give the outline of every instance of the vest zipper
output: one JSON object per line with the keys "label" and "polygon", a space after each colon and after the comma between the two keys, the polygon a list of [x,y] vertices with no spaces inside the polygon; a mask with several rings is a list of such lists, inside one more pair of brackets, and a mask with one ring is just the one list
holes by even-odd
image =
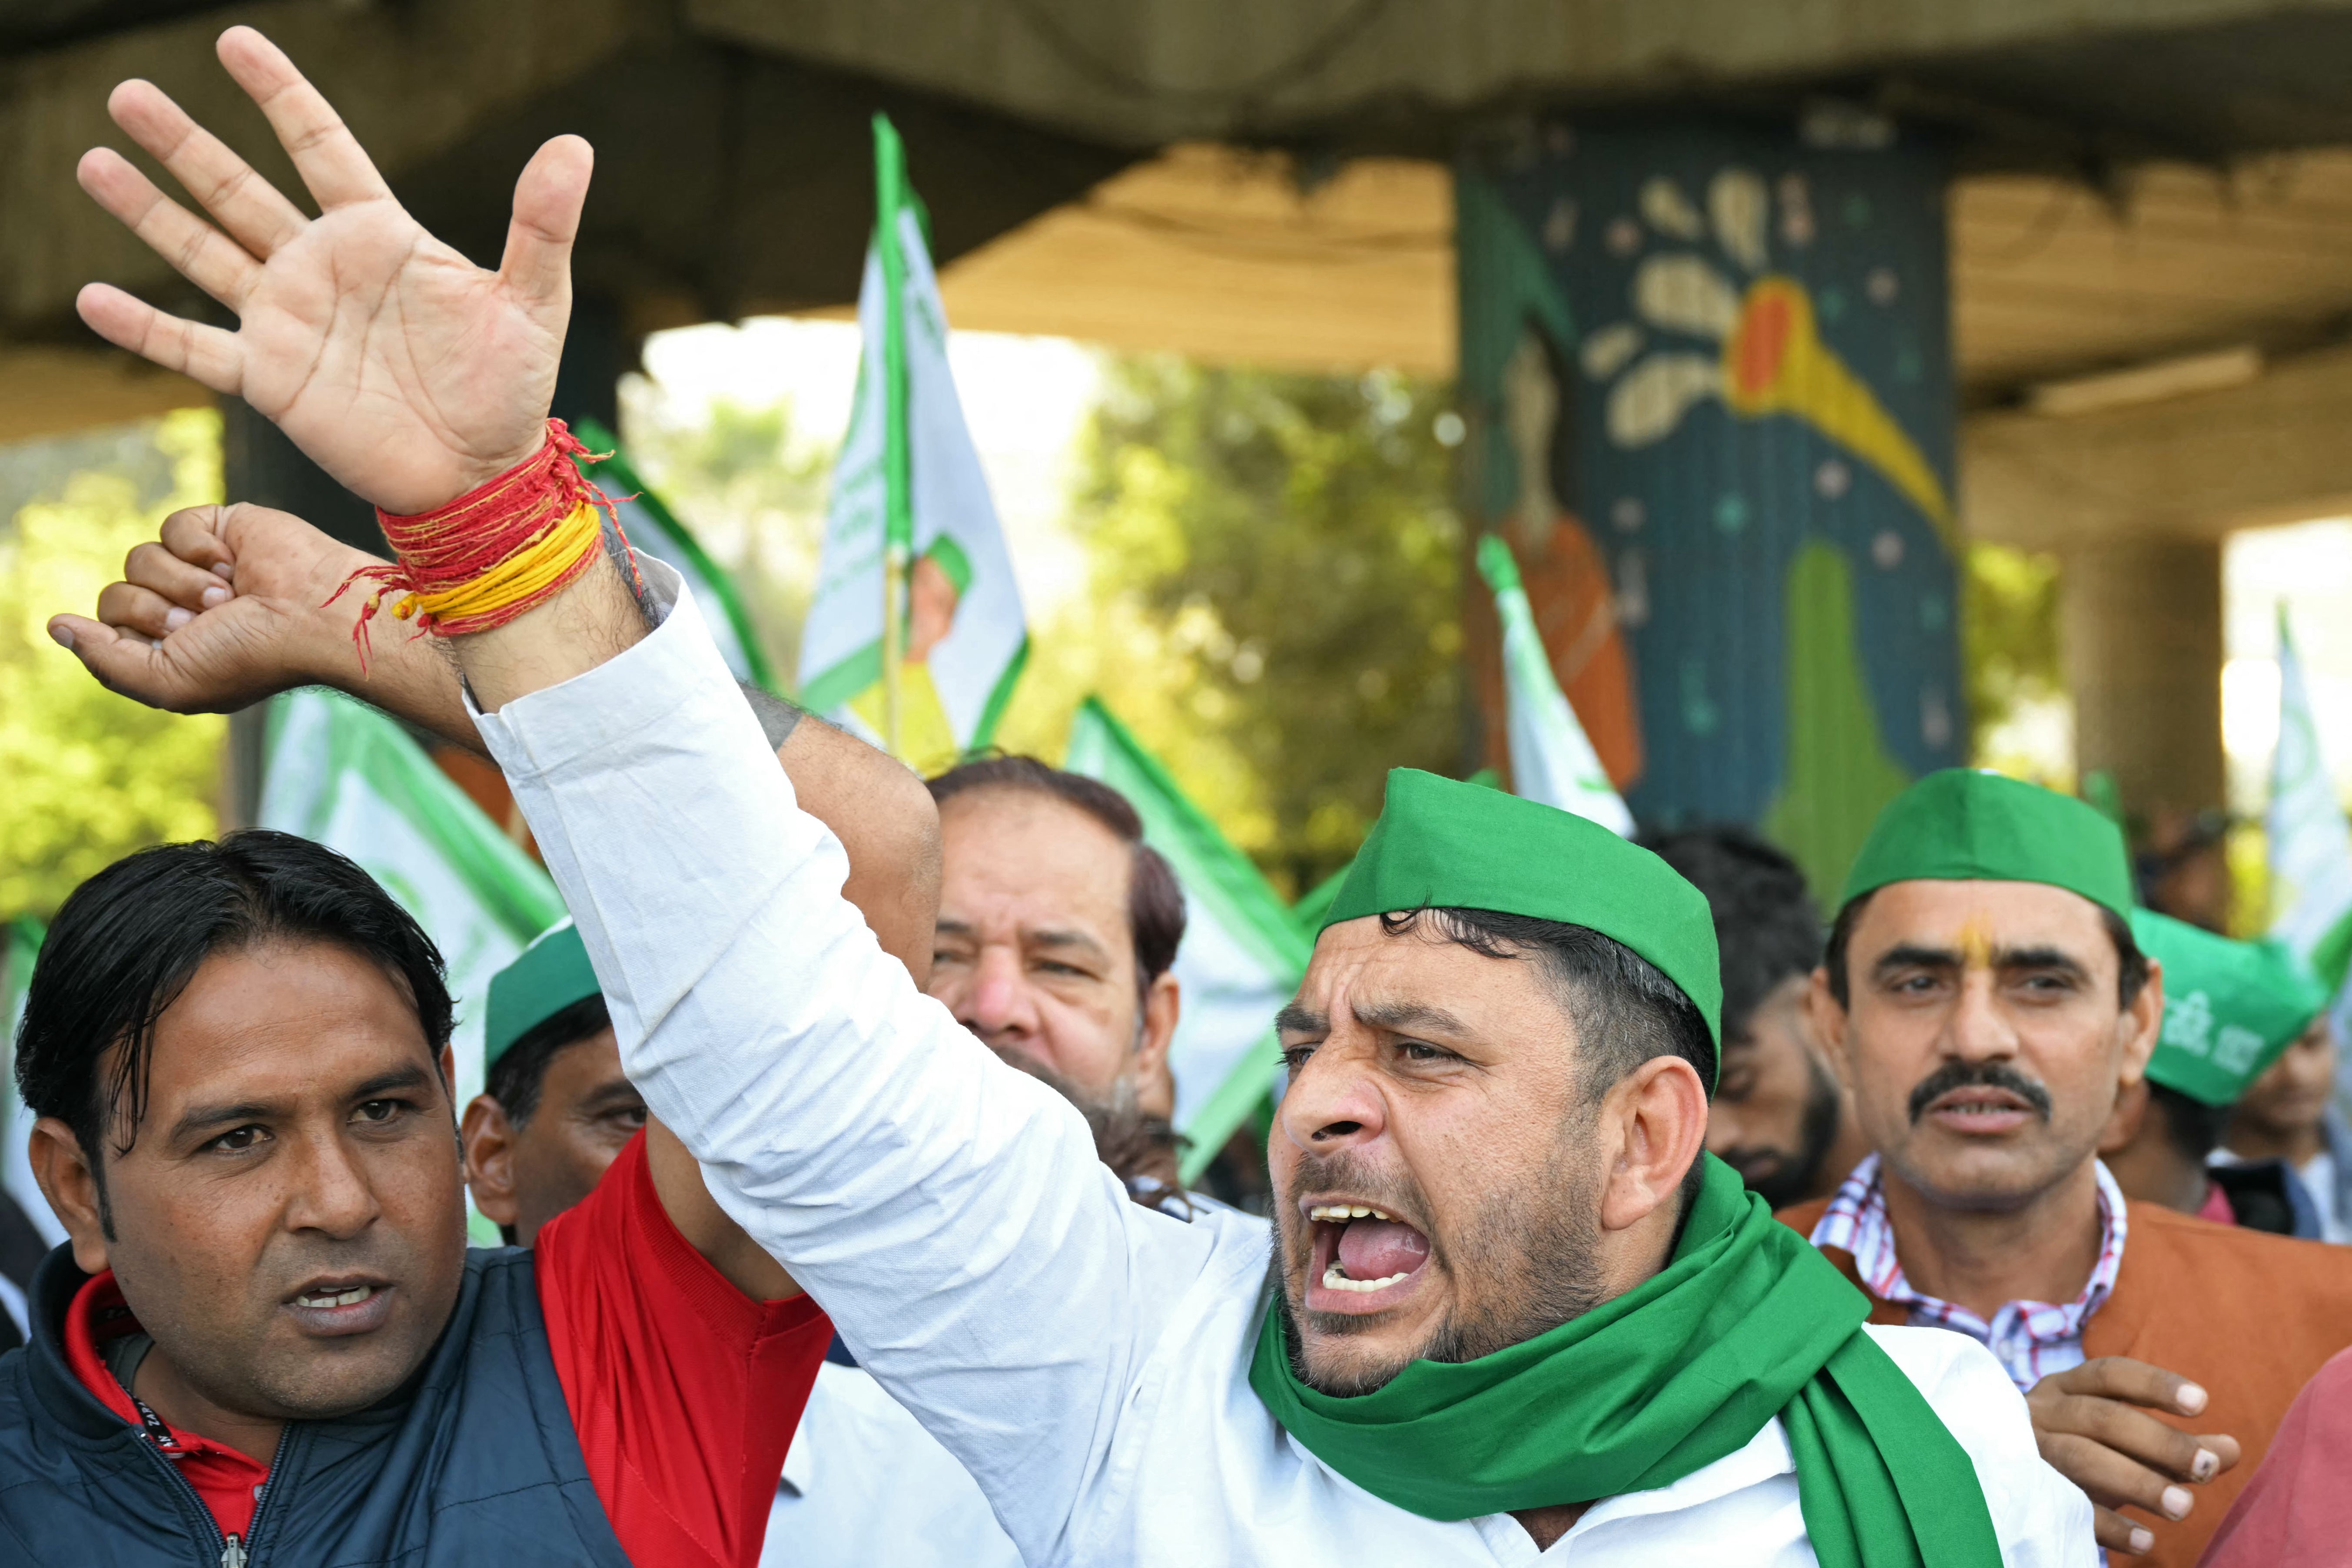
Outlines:
{"label": "vest zipper", "polygon": [[247,1544],[257,1539],[259,1523],[274,1491],[294,1426],[290,1422],[283,1426],[269,1470],[269,1479],[265,1482],[246,1537],[222,1532],[206,1502],[172,1461],[144,1439],[139,1445],[163,1470],[204,1520],[219,1552],[218,1568],[247,1568]]}

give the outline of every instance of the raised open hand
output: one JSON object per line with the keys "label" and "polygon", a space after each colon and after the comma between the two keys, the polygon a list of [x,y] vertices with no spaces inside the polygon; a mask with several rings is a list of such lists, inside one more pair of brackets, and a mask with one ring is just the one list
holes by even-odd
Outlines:
{"label": "raised open hand", "polygon": [[225,68],[263,110],[321,211],[312,220],[148,81],[124,81],[109,99],[111,117],[217,220],[218,229],[181,207],[116,152],[96,148],[82,158],[78,175],[85,190],[198,287],[238,315],[236,332],[172,317],[105,283],[86,285],[77,301],[83,321],[109,341],[252,405],[346,488],[393,513],[418,513],[455,499],[539,449],[570,310],[569,258],[593,161],[587,142],[571,135],[545,143],[521,173],[501,268],[488,273],[428,234],[404,210],[335,111],[277,47],[249,26],[224,32],[216,50]]}

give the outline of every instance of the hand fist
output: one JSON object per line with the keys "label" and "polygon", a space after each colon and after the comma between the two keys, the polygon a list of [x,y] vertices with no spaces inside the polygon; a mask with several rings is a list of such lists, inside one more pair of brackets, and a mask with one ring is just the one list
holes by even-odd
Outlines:
{"label": "hand fist", "polygon": [[2209,1403],[2206,1390],[2168,1371],[2126,1358],[2106,1356],[2042,1379],[2026,1397],[2042,1458],[2082,1489],[2094,1503],[2096,1539],[2107,1550],[2130,1554],[2145,1553],[2156,1544],[2153,1531],[2116,1510],[2133,1505],[2168,1521],[2186,1518],[2196,1503],[2189,1486],[2205,1484],[2240,1460],[2240,1444],[2229,1435],[2192,1435],[2143,1412],[2152,1410],[2193,1419]]}
{"label": "hand fist", "polygon": [[252,506],[232,505],[185,509],[165,519],[159,541],[134,547],[124,562],[124,578],[100,591],[94,619],[61,614],[47,623],[52,637],[73,651],[101,685],[151,706],[176,712],[228,712],[302,684],[340,683],[357,659],[348,634],[358,614],[354,590],[330,610],[322,606],[355,568],[378,563],[376,558],[339,542],[291,514]]}

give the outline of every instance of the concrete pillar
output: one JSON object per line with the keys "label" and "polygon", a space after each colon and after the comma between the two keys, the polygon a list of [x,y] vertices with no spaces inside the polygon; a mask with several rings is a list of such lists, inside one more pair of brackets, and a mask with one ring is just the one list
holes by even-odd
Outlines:
{"label": "concrete pillar", "polygon": [[2134,815],[2221,806],[2224,799],[2224,762],[2221,720],[2221,674],[2224,654],[2221,557],[2219,542],[2140,536],[2079,546],[2063,555],[2061,630],[2065,678],[2074,698],[2077,761],[2080,770],[2107,769],[2115,775],[2125,805]]}
{"label": "concrete pillar", "polygon": [[[1823,898],[1832,898],[1879,808],[1921,773],[1964,761],[1951,474],[1955,429],[1942,155],[1883,126],[1867,145],[1819,146],[1790,126],[1692,121],[1555,125],[1458,166],[1456,186],[1467,513],[1513,549],[1558,680],[1638,819],[1651,828],[1725,820],[1758,826],[1796,858]],[[1465,625],[1493,762],[1507,761],[1491,636],[1474,577]]]}

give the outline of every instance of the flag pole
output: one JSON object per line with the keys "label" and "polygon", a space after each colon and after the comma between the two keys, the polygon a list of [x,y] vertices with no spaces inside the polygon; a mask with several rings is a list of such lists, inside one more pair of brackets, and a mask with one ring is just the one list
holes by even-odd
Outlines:
{"label": "flag pole", "polygon": [[911,484],[904,328],[905,263],[900,245],[906,180],[903,145],[887,116],[877,113],[874,119],[877,214],[877,240],[885,298],[882,314],[886,485],[882,661],[885,748],[894,755],[900,754],[905,607],[911,551]]}

